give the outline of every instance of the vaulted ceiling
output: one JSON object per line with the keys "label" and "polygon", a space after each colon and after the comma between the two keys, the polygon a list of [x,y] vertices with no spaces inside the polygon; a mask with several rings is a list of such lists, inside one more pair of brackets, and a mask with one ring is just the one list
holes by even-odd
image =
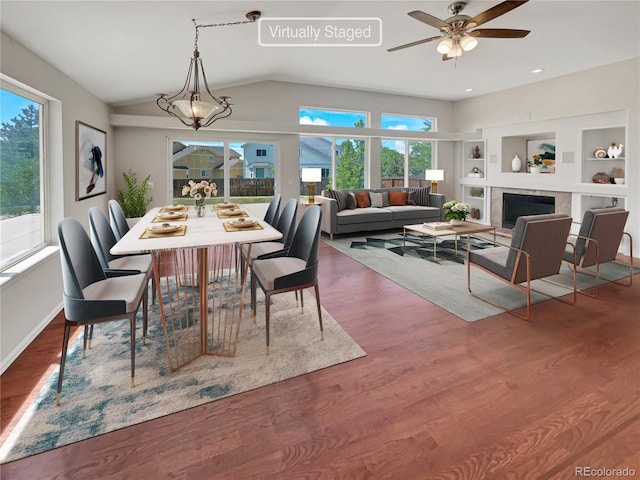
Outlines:
{"label": "vaulted ceiling", "polygon": [[[384,1],[372,0],[338,1],[301,0],[295,1],[19,1],[3,0],[0,4],[0,24],[3,31],[62,71],[109,104],[123,105],[152,100],[158,92],[176,93],[183,85],[194,42],[193,18],[202,24],[242,21],[248,11],[260,10],[263,17],[372,17],[382,19],[382,45],[367,47],[265,47],[258,43],[258,23],[200,29],[199,47],[209,82],[216,89],[267,80],[277,80],[402,94],[449,100],[463,99],[621,61],[640,56],[640,0],[567,1],[533,0],[482,26],[488,28],[510,28],[532,30],[527,37],[520,39],[480,39],[477,47],[456,60],[444,62],[436,51],[437,41],[389,53],[388,48],[440,34],[437,30],[406,15],[411,10],[421,10],[441,19],[449,18],[448,1]],[[472,16],[495,5],[500,1],[470,0],[463,13]],[[532,69],[543,69],[541,73],[533,74]]]}

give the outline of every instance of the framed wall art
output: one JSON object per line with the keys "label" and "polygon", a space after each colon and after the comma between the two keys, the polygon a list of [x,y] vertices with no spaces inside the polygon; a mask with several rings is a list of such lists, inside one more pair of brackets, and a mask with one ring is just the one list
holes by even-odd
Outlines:
{"label": "framed wall art", "polygon": [[532,164],[536,163],[539,166],[541,173],[555,173],[555,150],[556,146],[554,137],[549,139],[545,139],[527,140],[527,163],[530,169]]}
{"label": "framed wall art", "polygon": [[106,193],[106,178],[107,156],[106,148],[107,142],[107,136],[106,132],[89,125],[80,121],[76,121],[76,199],[79,201],[91,197]]}

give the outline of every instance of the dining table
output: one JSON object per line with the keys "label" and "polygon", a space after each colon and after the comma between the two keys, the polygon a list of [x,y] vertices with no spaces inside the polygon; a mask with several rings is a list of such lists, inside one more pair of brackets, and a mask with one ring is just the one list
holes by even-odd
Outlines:
{"label": "dining table", "polygon": [[242,245],[248,245],[248,259],[252,243],[282,239],[282,233],[246,208],[232,203],[219,203],[199,209],[194,206],[169,205],[150,209],[111,249],[112,255],[130,255],[150,253],[153,261],[159,307],[170,370],[175,370],[203,355],[235,356],[243,310],[248,264],[242,257]]}

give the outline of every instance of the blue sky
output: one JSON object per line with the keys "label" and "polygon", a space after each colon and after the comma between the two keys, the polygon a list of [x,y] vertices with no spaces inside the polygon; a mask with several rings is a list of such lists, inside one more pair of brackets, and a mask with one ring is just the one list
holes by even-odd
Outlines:
{"label": "blue sky", "polygon": [[[363,112],[354,112],[327,110],[304,108],[300,108],[299,116],[300,120],[300,124],[323,125],[346,127],[353,127],[356,122],[361,119],[366,122],[367,115]],[[381,121],[383,129],[388,129],[414,131],[422,131],[424,127],[424,119],[416,117],[383,114]]]}
{"label": "blue sky", "polygon": [[31,103],[35,103],[27,99],[4,90],[0,90],[0,122],[5,123],[9,122],[11,119],[16,117],[22,113],[22,109],[26,107]]}

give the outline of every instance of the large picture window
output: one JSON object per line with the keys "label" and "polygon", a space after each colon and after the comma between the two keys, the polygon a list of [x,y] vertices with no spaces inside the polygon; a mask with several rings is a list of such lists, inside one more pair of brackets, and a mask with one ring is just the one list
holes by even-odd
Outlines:
{"label": "large picture window", "polygon": [[0,271],[15,264],[43,248],[45,244],[45,209],[43,193],[44,175],[44,139],[43,135],[46,101],[11,85],[3,83],[0,93],[1,114],[0,139]]}

